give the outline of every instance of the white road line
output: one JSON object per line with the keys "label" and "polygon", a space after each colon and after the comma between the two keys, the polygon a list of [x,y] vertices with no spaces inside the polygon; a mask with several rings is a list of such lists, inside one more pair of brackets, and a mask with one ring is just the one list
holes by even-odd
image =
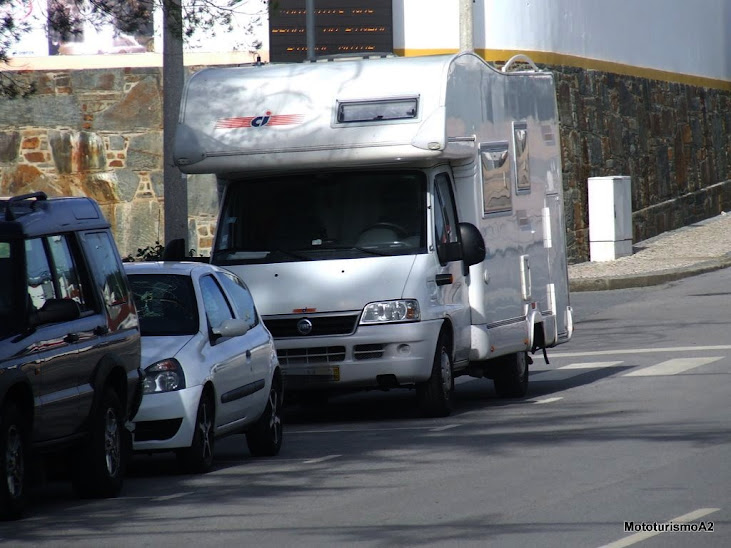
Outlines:
{"label": "white road line", "polygon": [[723,357],[705,357],[701,358],[681,358],[671,359],[652,366],[633,371],[625,374],[624,376],[651,376],[674,375],[680,373],[723,359]]}
{"label": "white road line", "polygon": [[343,455],[329,455],[323,457],[312,459],[306,460],[302,462],[305,464],[316,464],[337,458],[341,457]]}
{"label": "white road line", "polygon": [[431,432],[439,432],[454,428],[455,428],[460,425],[454,424],[450,424],[452,425],[448,425],[432,428],[428,430]]}
{"label": "white road line", "polygon": [[574,363],[563,366],[557,369],[565,370],[570,369],[580,369],[601,368],[614,367],[623,363],[622,361],[611,361],[607,362],[590,362]]}
{"label": "white road line", "polygon": [[612,367],[622,363],[621,361],[614,361],[610,362],[578,363],[567,365],[556,369],[537,371],[530,377],[535,379],[540,382],[549,381],[565,380],[590,371],[596,369]]}
{"label": "white road line", "polygon": [[717,345],[715,346],[699,346],[677,347],[651,348],[625,349],[618,349],[598,351],[551,353],[549,357],[552,358],[580,357],[585,356],[609,356],[623,354],[640,354],[664,352],[681,352],[704,351],[712,351],[731,350],[731,345]]}
{"label": "white road line", "polygon": [[[624,548],[665,532],[666,531],[642,531],[614,542],[602,546],[599,548]],[[673,523],[686,523],[716,512],[721,508],[702,508],[675,518],[663,523],[657,523],[657,525],[663,525]],[[646,525],[653,527],[649,523]]]}
{"label": "white road line", "polygon": [[541,400],[537,400],[532,403],[536,404],[546,404],[551,403],[562,400],[564,398],[562,397],[552,397],[550,398],[546,398]]}

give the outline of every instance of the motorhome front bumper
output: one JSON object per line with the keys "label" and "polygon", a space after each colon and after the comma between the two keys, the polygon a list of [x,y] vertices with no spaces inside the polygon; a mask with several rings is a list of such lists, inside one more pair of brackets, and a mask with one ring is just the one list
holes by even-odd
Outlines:
{"label": "motorhome front bumper", "polygon": [[279,361],[285,376],[287,390],[340,389],[358,389],[406,386],[425,381],[430,377],[438,335],[442,325],[441,319],[409,323],[358,326],[354,334],[345,336],[282,338],[275,341]]}

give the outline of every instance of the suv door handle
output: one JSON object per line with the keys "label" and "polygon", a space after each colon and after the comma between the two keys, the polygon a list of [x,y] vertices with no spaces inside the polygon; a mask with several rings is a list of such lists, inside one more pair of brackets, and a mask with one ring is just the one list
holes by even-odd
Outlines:
{"label": "suv door handle", "polygon": [[68,344],[71,344],[79,341],[80,340],[80,336],[76,333],[70,333],[66,335],[63,340]]}
{"label": "suv door handle", "polygon": [[103,325],[99,325],[94,328],[93,333],[93,334],[97,336],[101,336],[106,334],[109,332],[109,328]]}

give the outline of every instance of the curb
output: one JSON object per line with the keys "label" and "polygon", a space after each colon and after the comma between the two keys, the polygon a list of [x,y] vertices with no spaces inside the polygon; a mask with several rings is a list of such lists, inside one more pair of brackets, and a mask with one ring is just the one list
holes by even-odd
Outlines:
{"label": "curb", "polygon": [[569,280],[569,288],[570,292],[600,291],[644,287],[658,285],[701,274],[725,268],[731,266],[731,253],[716,259],[702,262],[692,266],[679,269],[674,269],[658,272],[645,274],[617,276],[602,278],[577,278]]}

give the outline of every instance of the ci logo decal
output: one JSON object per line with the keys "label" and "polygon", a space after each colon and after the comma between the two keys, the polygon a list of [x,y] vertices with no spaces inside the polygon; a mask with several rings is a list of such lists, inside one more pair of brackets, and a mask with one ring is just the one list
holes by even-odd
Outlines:
{"label": "ci logo decal", "polygon": [[235,117],[218,119],[214,129],[231,129],[254,128],[261,128],[267,126],[280,126],[300,124],[305,116],[301,114],[290,114],[278,115],[274,114],[270,111],[266,111],[264,115],[245,117]]}

